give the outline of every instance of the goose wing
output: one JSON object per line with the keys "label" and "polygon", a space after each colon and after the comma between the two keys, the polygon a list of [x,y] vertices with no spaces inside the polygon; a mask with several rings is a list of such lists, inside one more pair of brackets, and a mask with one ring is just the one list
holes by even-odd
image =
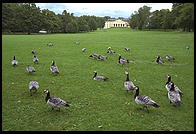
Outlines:
{"label": "goose wing", "polygon": [[59,73],[59,71],[57,67],[58,66],[51,66],[50,69],[53,73]]}
{"label": "goose wing", "polygon": [[148,106],[152,105],[152,106],[157,103],[154,101],[149,97],[145,95],[139,95],[138,97],[137,95],[135,102],[136,100],[136,104],[137,103],[144,106]]}
{"label": "goose wing", "polygon": [[124,85],[127,90],[134,90],[135,86],[132,81],[127,81],[123,83],[125,84]]}
{"label": "goose wing", "polygon": [[95,79],[93,80],[104,81],[108,79],[109,78],[102,76],[97,76],[93,78]]}
{"label": "goose wing", "polygon": [[181,101],[179,92],[175,91],[169,91],[168,93],[168,97],[171,102],[176,103],[180,102]]}
{"label": "goose wing", "polygon": [[29,83],[29,87],[30,91],[32,89],[38,89],[39,87],[39,83],[36,81],[32,81]]}
{"label": "goose wing", "polygon": [[68,106],[69,105],[68,102],[65,101],[57,97],[50,97],[49,101],[48,99],[48,104],[52,106],[58,107],[63,106]]}

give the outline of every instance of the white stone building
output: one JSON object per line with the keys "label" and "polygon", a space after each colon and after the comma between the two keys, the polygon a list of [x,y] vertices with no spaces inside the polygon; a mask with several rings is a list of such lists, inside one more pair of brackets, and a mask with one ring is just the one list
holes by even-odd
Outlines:
{"label": "white stone building", "polygon": [[125,28],[130,27],[128,22],[120,19],[109,19],[109,20],[105,22],[104,30],[105,29],[115,27],[121,27]]}

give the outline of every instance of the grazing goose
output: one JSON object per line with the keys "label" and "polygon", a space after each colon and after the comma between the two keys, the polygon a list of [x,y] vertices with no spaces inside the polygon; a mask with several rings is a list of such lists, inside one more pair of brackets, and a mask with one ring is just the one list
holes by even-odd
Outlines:
{"label": "grazing goose", "polygon": [[107,58],[107,56],[105,56],[99,55],[97,59],[102,60],[106,60]]}
{"label": "grazing goose", "polygon": [[35,72],[35,68],[32,66],[28,65],[26,68],[29,73]]}
{"label": "grazing goose", "polygon": [[136,92],[134,96],[135,102],[140,105],[144,107],[142,108],[146,108],[148,112],[149,112],[147,108],[148,106],[152,106],[156,108],[160,107],[159,106],[158,103],[157,105],[155,101],[154,101],[149,97],[145,95],[139,95],[139,88],[137,85],[135,89],[136,91]]}
{"label": "grazing goose", "polygon": [[82,48],[82,52],[85,52],[86,50],[86,48]]}
{"label": "grazing goose", "polygon": [[75,43],[76,45],[80,45],[80,42],[76,41]]}
{"label": "grazing goose", "polygon": [[36,63],[38,63],[39,60],[38,59],[34,54],[33,62]]}
{"label": "grazing goose", "polygon": [[30,81],[29,86],[30,94],[32,97],[32,91],[37,92],[37,91],[39,87],[39,83],[36,81]]}
{"label": "grazing goose", "polygon": [[15,57],[14,55],[12,62],[12,65],[15,67],[18,63],[18,62]]}
{"label": "grazing goose", "polygon": [[126,87],[127,93],[129,91],[133,91],[135,87],[135,86],[132,81],[130,81],[129,77],[129,73],[127,72],[124,73],[127,75],[126,80],[124,83],[125,89]]}
{"label": "grazing goose", "polygon": [[47,94],[46,98],[45,99],[46,103],[51,107],[52,107],[52,111],[54,108],[58,108],[59,110],[60,113],[60,107],[65,106],[65,107],[69,107],[71,105],[69,103],[57,97],[51,97],[50,94],[49,90],[44,90],[44,93]]}
{"label": "grazing goose", "polygon": [[[165,85],[166,88],[168,92],[170,91],[172,83],[174,82],[171,81],[171,77],[172,76],[168,75],[167,74],[168,80]],[[178,92],[180,92],[178,93],[182,96],[183,93],[182,92],[174,83],[174,90]]]}
{"label": "grazing goose", "polygon": [[161,57],[162,56],[157,56],[156,62],[159,64],[163,64],[164,63]]}
{"label": "grazing goose", "polygon": [[120,56],[119,57],[119,62],[118,60],[119,64],[121,64],[123,65],[129,63],[129,60]]}
{"label": "grazing goose", "polygon": [[166,54],[166,58],[168,61],[175,60],[175,58],[171,56],[167,55]]}
{"label": "grazing goose", "polygon": [[88,57],[91,57],[95,59],[98,59],[99,55],[100,54],[93,54]]}
{"label": "grazing goose", "polygon": [[37,52],[34,50],[32,50],[32,54],[35,54]]}
{"label": "grazing goose", "polygon": [[112,54],[114,54],[116,52],[110,48],[112,47],[108,47],[108,49],[107,53]]}
{"label": "grazing goose", "polygon": [[52,43],[48,43],[48,46],[53,46],[53,44]]}
{"label": "grazing goose", "polygon": [[190,46],[186,46],[186,49],[189,50],[190,48]]}
{"label": "grazing goose", "polygon": [[127,51],[130,51],[130,48],[125,47],[126,52]]}
{"label": "grazing goose", "polygon": [[105,81],[109,79],[108,78],[103,76],[97,76],[97,72],[95,70],[94,73],[93,80],[101,81]]}
{"label": "grazing goose", "polygon": [[179,92],[175,90],[174,84],[175,83],[171,82],[171,87],[168,93],[168,97],[170,101],[170,103],[175,103],[177,107],[179,104],[180,106],[181,101]]}
{"label": "grazing goose", "polygon": [[55,74],[59,74],[59,71],[57,66],[56,66],[54,61],[53,60],[50,68],[51,72]]}

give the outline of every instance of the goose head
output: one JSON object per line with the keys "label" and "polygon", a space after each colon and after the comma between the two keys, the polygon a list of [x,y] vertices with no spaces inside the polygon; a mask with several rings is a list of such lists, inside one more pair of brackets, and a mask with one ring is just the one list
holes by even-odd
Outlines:
{"label": "goose head", "polygon": [[48,94],[49,92],[49,90],[47,89],[43,91],[45,92],[43,93]]}
{"label": "goose head", "polygon": [[93,78],[97,76],[97,72],[95,71],[94,70],[94,74]]}
{"label": "goose head", "polygon": [[135,88],[136,92],[134,96],[135,99],[139,94],[139,86],[136,85]]}

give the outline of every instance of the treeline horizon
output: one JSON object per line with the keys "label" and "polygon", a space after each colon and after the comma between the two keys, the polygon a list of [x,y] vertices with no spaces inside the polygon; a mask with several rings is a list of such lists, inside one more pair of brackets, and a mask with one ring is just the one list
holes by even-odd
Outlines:
{"label": "treeline horizon", "polygon": [[[87,32],[96,30],[99,28],[103,29],[106,21],[112,18],[109,16],[100,17],[94,16],[85,15],[78,17],[72,13],[68,13],[65,9],[61,14],[55,14],[55,12],[45,9],[42,10],[33,3],[2,3],[2,33],[25,33],[29,34],[33,33],[37,33],[41,30],[45,30],[49,33],[72,33]],[[139,10],[134,12],[128,19],[128,23],[130,24],[130,28],[142,30],[147,29],[181,29],[188,32],[194,31],[194,3],[173,3],[172,10],[166,9],[157,10],[153,12],[150,12],[151,7],[145,6],[139,8]],[[118,17],[118,19],[123,19],[123,17]]]}
{"label": "treeline horizon", "polygon": [[153,12],[150,12],[151,7],[145,6],[141,7],[138,11],[136,11],[132,14],[130,19],[129,22],[132,29],[141,29],[139,30],[148,29],[165,29],[163,30],[172,29],[180,29],[185,32],[189,32],[194,31],[194,3],[173,3],[171,11],[169,9],[165,9],[157,10]]}

